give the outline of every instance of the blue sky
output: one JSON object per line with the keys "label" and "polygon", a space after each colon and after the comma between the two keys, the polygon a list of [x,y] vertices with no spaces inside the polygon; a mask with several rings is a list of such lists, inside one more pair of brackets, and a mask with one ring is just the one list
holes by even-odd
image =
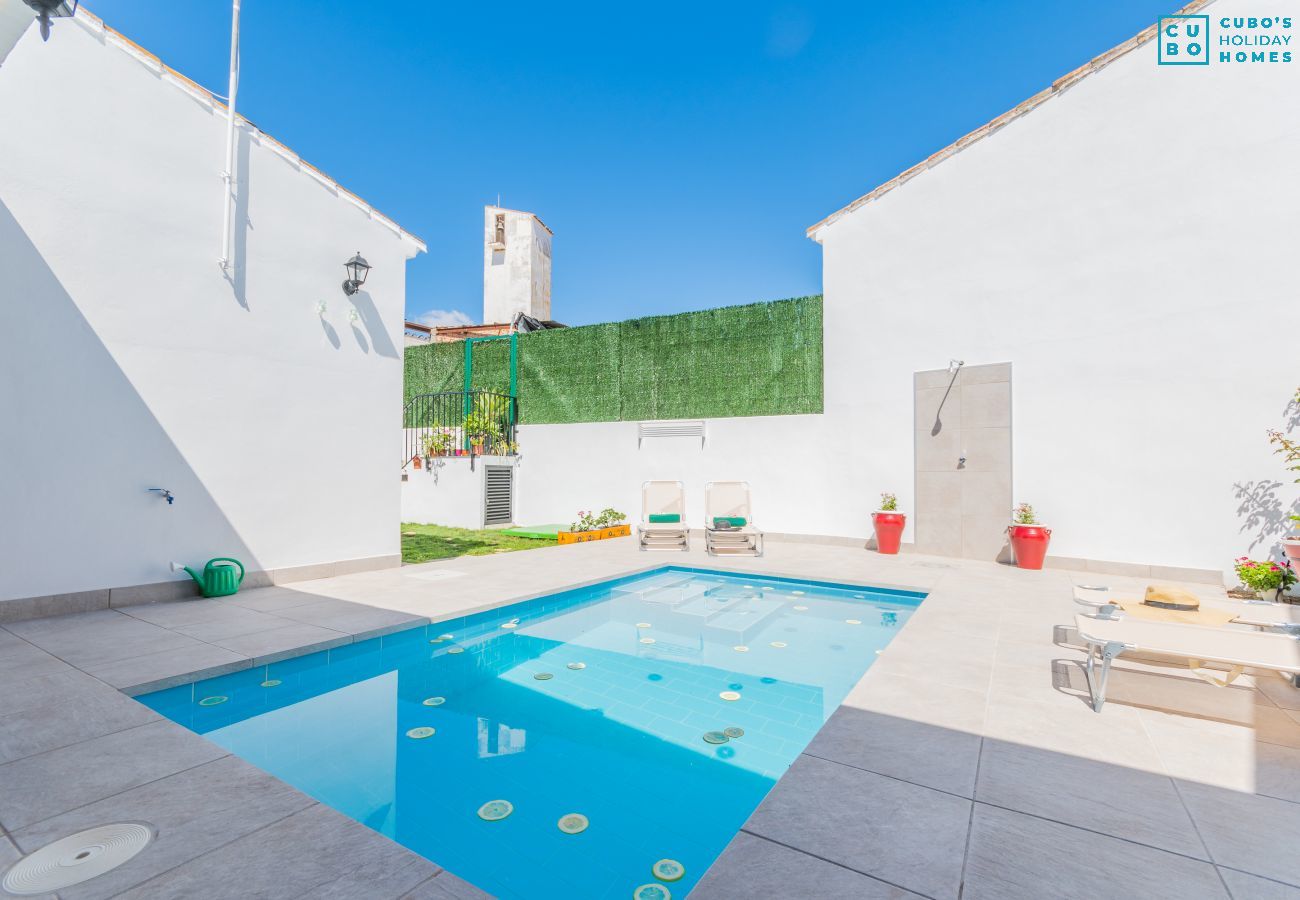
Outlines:
{"label": "blue sky", "polygon": [[[1002,0],[787,3],[748,2],[628,4],[373,2],[331,0],[243,0],[240,110],[251,120],[429,243],[429,251],[408,265],[407,315],[417,318],[441,309],[481,318],[481,216],[484,203],[535,211],[554,231],[553,315],[562,322],[580,324],[814,293],[821,287],[821,253],[803,229],[1176,8],[1180,0]],[[229,0],[89,0],[87,8],[179,70],[224,95],[231,10]]]}

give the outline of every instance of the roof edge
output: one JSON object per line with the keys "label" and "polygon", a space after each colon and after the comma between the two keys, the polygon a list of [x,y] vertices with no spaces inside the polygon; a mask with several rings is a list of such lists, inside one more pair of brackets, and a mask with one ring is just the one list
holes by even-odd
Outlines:
{"label": "roof edge", "polygon": [[[909,168],[806,229],[805,236],[821,244],[818,232],[844,216],[885,194],[916,176],[997,131],[1088,76],[1150,41],[1156,34],[1159,25],[1158,21],[1129,39],[1099,55],[1052,82],[1050,86],[1026,99],[1019,104],[932,154],[921,162]],[[1211,4],[1215,0],[1193,0],[1168,16],[1192,14]]]}
{"label": "roof edge", "polygon": [[[362,198],[348,190],[320,169],[304,160],[290,148],[263,131],[237,111],[235,115],[237,124],[248,130],[258,143],[266,146],[341,197],[353,203],[373,220],[390,229],[398,236],[411,242],[418,252],[427,252],[427,242],[400,226],[396,221],[381,213]],[[106,24],[104,20],[83,7],[77,7],[74,20],[95,35],[104,37],[107,43],[111,43],[150,66],[156,68],[159,74],[202,101],[209,103],[214,109],[227,110],[227,105],[221,97],[166,64],[156,55]]]}

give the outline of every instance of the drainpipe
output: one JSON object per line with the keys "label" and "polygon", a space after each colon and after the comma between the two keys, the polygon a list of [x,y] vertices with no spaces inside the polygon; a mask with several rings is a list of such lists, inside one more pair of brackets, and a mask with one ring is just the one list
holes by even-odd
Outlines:
{"label": "drainpipe", "polygon": [[236,97],[238,85],[239,63],[239,28],[240,0],[233,0],[229,79],[227,103],[228,108],[225,165],[223,172],[223,213],[222,250],[219,262],[223,270],[229,271],[231,248],[231,223],[235,198],[236,185],[234,173]]}

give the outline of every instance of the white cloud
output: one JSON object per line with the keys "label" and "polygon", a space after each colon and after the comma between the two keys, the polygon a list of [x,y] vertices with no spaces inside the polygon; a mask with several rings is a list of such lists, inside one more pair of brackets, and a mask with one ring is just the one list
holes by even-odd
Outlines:
{"label": "white cloud", "polygon": [[467,314],[459,310],[450,310],[434,309],[419,315],[415,318],[416,322],[432,327],[469,325],[476,324]]}

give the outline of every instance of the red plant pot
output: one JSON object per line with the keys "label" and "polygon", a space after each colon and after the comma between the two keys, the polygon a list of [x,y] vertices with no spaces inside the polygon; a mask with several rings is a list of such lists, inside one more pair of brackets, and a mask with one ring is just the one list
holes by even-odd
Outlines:
{"label": "red plant pot", "polygon": [[1293,537],[1289,537],[1283,540],[1282,545],[1283,552],[1290,561],[1294,569],[1300,570],[1300,538]]}
{"label": "red plant pot", "polygon": [[1051,530],[1041,525],[1028,525],[1014,524],[1007,527],[1011,544],[1017,566],[1024,569],[1042,570],[1050,541]]}
{"label": "red plant pot", "polygon": [[902,535],[906,522],[905,514],[894,512],[882,512],[873,512],[872,517],[878,552],[885,554],[895,554],[899,553]]}

